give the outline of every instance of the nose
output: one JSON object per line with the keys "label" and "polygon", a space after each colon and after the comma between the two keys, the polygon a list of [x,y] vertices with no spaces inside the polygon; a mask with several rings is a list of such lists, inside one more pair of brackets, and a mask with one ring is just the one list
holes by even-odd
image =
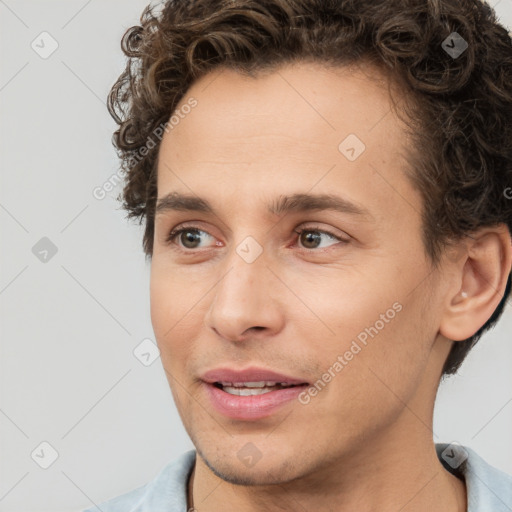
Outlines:
{"label": "nose", "polygon": [[250,338],[274,335],[283,328],[283,308],[279,298],[283,296],[283,285],[268,266],[267,261],[263,254],[251,263],[247,262],[234,251],[227,262],[226,271],[215,286],[210,296],[211,302],[204,319],[205,325],[223,339],[234,342],[242,342]]}

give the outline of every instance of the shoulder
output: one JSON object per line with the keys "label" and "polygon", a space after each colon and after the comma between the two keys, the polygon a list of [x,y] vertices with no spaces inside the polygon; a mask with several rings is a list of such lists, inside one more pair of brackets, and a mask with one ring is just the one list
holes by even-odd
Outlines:
{"label": "shoulder", "polygon": [[168,464],[149,482],[128,492],[87,509],[82,512],[158,512],[162,511],[170,512],[187,510],[187,482],[194,465],[196,453],[194,449],[180,455]]}
{"label": "shoulder", "polygon": [[487,463],[479,454],[469,447],[455,444],[436,444],[436,449],[442,463],[456,469],[463,475],[466,484],[468,504],[468,512],[510,512],[512,508],[512,476]]}

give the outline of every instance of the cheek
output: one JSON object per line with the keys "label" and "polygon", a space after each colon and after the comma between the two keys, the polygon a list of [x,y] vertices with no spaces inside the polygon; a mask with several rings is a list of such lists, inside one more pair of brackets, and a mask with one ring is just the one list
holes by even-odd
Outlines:
{"label": "cheek", "polygon": [[211,286],[204,276],[195,276],[188,274],[157,260],[152,265],[150,283],[150,310],[152,326],[163,364],[168,376],[182,376],[189,372],[190,365],[194,364],[196,355],[201,353],[201,338],[205,331],[204,319],[208,305],[207,293]]}
{"label": "cheek", "polygon": [[151,269],[150,290],[150,310],[151,320],[157,344],[160,350],[162,359],[165,363],[171,352],[180,353],[180,342],[183,338],[188,321],[188,317],[192,312],[187,313],[190,309],[190,302],[188,298],[190,291],[183,287],[181,281],[176,273],[171,274],[167,272],[161,272],[157,265]]}
{"label": "cheek", "polygon": [[[345,376],[338,379],[334,387],[343,387],[343,395],[366,396],[366,401],[377,396],[392,395],[392,391],[401,397],[407,398],[418,383],[427,362],[431,343],[428,322],[429,314],[419,293],[408,293],[402,285],[402,291],[398,280],[396,286],[384,286],[380,288],[369,286],[352,286],[346,280],[342,291],[330,291],[328,298],[316,303],[318,307],[318,315],[333,331],[321,341],[322,351],[317,354],[326,372],[338,361],[334,373]],[[362,284],[371,280],[357,280]]]}
{"label": "cheek", "polygon": [[400,311],[388,307],[376,310],[377,314],[371,323],[367,324],[352,340],[362,348],[353,358],[351,372],[347,372],[347,385],[355,389],[355,396],[385,408],[401,408],[403,403],[409,402],[420,383],[427,365],[430,345],[428,337],[423,328],[422,311],[415,302],[410,301],[399,304]]}
{"label": "cheek", "polygon": [[172,328],[171,334],[176,329],[172,326],[178,326],[187,316],[196,314],[196,310],[200,303],[200,298],[204,293],[199,283],[194,281],[190,276],[185,275],[174,267],[166,264],[157,257],[153,259],[150,280],[150,306],[152,323],[157,337],[164,338],[166,333]]}
{"label": "cheek", "polygon": [[152,325],[159,346],[166,330],[169,329],[171,319],[168,315],[172,314],[171,299],[172,290],[166,287],[163,281],[157,279],[153,273],[152,274],[150,288],[150,312]]}

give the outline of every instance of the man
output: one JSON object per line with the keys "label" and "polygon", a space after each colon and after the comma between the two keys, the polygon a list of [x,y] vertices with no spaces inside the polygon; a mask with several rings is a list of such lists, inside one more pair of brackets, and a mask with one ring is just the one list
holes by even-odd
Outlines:
{"label": "man", "polygon": [[127,30],[122,45],[131,61],[111,91],[109,109],[120,126],[114,138],[127,174],[123,197],[129,214],[147,221],[143,247],[151,262],[151,318],[162,361],[180,417],[196,449],[173,461],[146,485],[88,510],[117,511],[266,511],[495,512],[512,510],[512,478],[489,465],[469,447],[433,443],[432,416],[441,377],[455,373],[468,351],[501,314],[510,292],[512,208],[510,185],[512,181],[512,41],[488,5],[476,0],[327,1],[313,0],[169,1],[158,16],[148,6],[139,26]]}

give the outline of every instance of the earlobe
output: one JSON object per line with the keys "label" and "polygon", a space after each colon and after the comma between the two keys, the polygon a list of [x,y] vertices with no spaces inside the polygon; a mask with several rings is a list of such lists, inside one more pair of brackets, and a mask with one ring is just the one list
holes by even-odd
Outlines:
{"label": "earlobe", "polygon": [[512,263],[512,251],[510,233],[506,225],[502,224],[497,226],[482,228],[463,241],[467,249],[459,261],[451,263],[456,276],[455,285],[451,289],[446,298],[446,304],[439,330],[440,334],[451,340],[458,341],[464,340],[475,334],[489,319],[499,304],[504,294]]}

